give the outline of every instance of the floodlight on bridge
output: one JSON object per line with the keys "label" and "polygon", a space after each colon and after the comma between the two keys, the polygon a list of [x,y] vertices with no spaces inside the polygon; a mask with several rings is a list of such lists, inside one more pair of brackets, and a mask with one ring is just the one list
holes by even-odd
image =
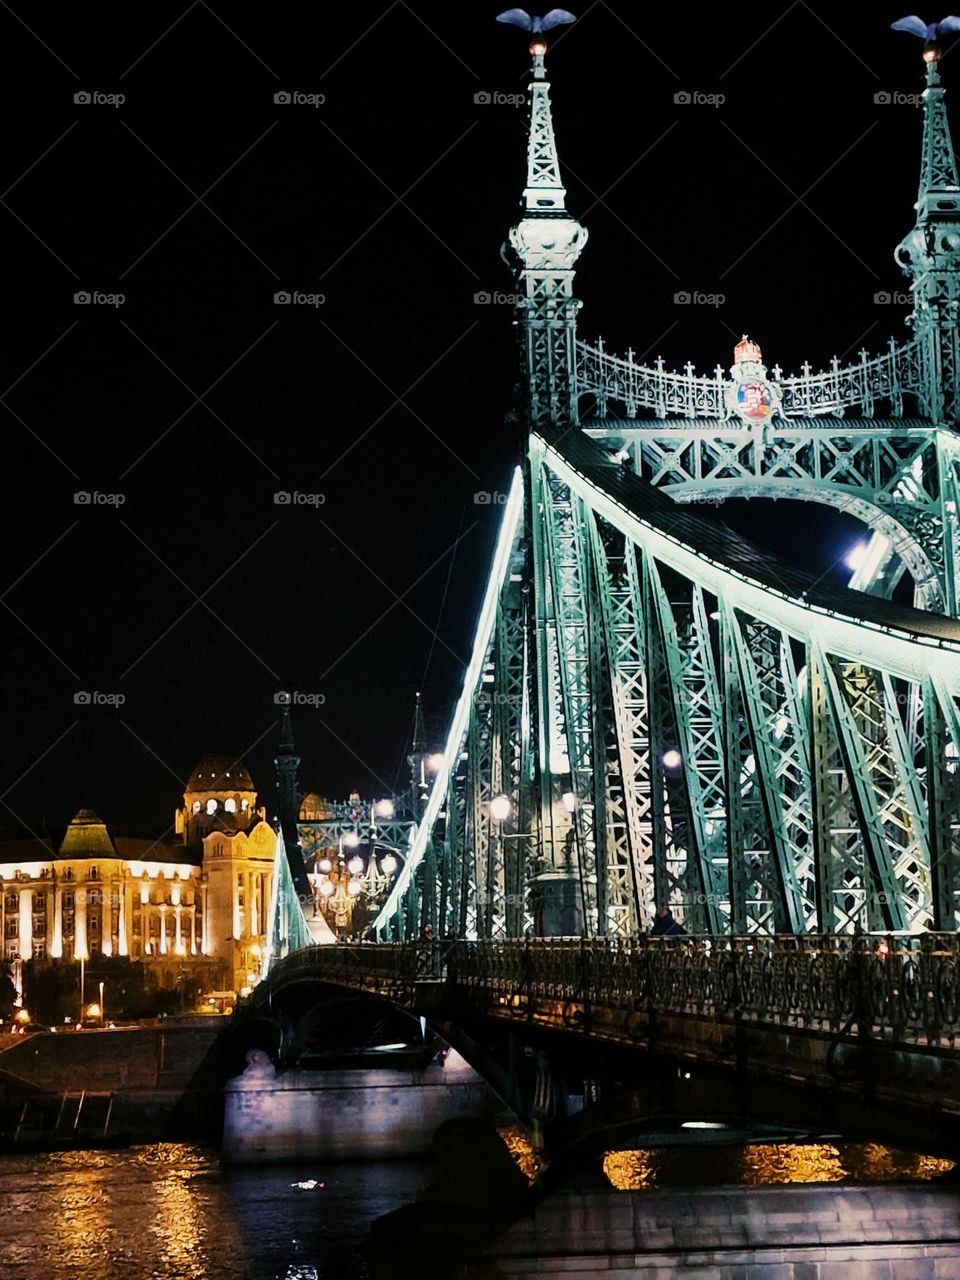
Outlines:
{"label": "floodlight on bridge", "polygon": [[500,795],[491,800],[489,807],[490,817],[499,822],[503,822],[510,817],[512,810],[512,805],[508,796]]}

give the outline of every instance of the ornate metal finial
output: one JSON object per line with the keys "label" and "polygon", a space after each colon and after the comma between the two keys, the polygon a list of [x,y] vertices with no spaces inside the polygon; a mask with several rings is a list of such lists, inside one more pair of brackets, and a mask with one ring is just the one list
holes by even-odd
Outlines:
{"label": "ornate metal finial", "polygon": [[923,59],[928,65],[928,74],[933,79],[936,75],[935,63],[942,57],[937,38],[942,34],[960,32],[960,18],[949,16],[938,22],[926,24],[917,16],[913,15],[901,19],[891,25],[891,29],[911,34],[924,40]]}
{"label": "ornate metal finial", "polygon": [[744,334],[734,348],[734,363],[740,365],[747,361],[760,364],[762,357],[761,350],[758,344],[750,340],[748,336]]}
{"label": "ornate metal finial", "polygon": [[510,9],[497,16],[496,21],[514,26],[532,33],[534,37],[529,47],[533,62],[534,78],[541,79],[545,77],[544,59],[547,49],[546,41],[542,37],[543,33],[557,26],[574,22],[576,17],[564,9],[553,9],[543,16],[532,16],[522,9]]}

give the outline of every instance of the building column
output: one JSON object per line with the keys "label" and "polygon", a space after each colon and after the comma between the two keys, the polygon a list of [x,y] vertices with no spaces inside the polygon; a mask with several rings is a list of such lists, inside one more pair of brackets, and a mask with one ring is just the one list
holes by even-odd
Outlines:
{"label": "building column", "polygon": [[248,875],[248,884],[249,888],[248,897],[249,907],[248,912],[250,937],[255,940],[260,931],[259,908],[259,877],[251,871]]}
{"label": "building column", "polygon": [[115,891],[115,881],[106,878],[101,884],[101,951],[104,956],[112,956],[113,952],[112,918],[113,902],[113,895]]}
{"label": "building column", "polygon": [[175,940],[174,951],[177,956],[183,955],[182,948],[182,932],[181,913],[182,909],[180,903],[174,907],[175,913]]}
{"label": "building column", "polygon": [[197,954],[196,906],[196,897],[190,908],[190,954],[194,956]]}
{"label": "building column", "polygon": [[129,908],[128,904],[129,886],[129,879],[121,868],[121,874],[118,889],[118,954],[126,957],[129,953],[128,930]]}
{"label": "building column", "polygon": [[208,905],[208,884],[201,884],[201,953],[205,956],[210,955],[210,942],[209,933],[210,929]]}
{"label": "building column", "polygon": [[87,894],[86,887],[78,885],[75,890],[75,921],[74,944],[74,959],[89,959],[87,940]]}
{"label": "building column", "polygon": [[62,958],[63,951],[62,930],[62,888],[59,878],[54,879],[52,931],[49,952],[51,958],[58,959]]}
{"label": "building column", "polygon": [[32,888],[21,887],[19,891],[19,949],[21,960],[25,961],[32,959],[33,952],[32,943]]}
{"label": "building column", "polygon": [[159,906],[160,916],[159,952],[162,956],[167,954],[166,914],[167,908],[165,903]]}
{"label": "building column", "polygon": [[232,936],[236,943],[241,938],[242,927],[239,902],[239,894],[237,882],[237,872],[235,866],[231,863],[229,871],[231,879],[232,925]]}

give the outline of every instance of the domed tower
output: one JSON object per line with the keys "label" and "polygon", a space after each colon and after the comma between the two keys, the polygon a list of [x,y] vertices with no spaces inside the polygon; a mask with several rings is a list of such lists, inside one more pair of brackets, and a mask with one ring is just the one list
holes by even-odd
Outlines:
{"label": "domed tower", "polygon": [[264,815],[257,807],[257,793],[252,778],[242,761],[225,754],[212,754],[203,757],[191,774],[185,789],[183,806],[176,814],[176,829],[186,845],[199,846],[205,836],[216,830],[232,832],[247,830]]}

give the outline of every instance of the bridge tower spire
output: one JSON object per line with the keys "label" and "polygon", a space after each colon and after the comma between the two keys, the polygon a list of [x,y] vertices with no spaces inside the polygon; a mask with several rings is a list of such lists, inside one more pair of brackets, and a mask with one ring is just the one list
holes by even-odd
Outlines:
{"label": "bridge tower spire", "polygon": [[298,833],[298,822],[301,797],[298,784],[298,772],[300,761],[294,742],[290,702],[291,695],[286,694],[287,701],[283,701],[280,740],[274,761],[277,781],[277,818],[295,891],[304,895],[309,889]]}
{"label": "bridge tower spire", "polygon": [[914,308],[910,320],[919,344],[927,413],[932,421],[960,425],[960,334],[958,330],[958,308],[960,304],[960,182],[939,70],[940,48],[929,40],[922,51],[926,66],[926,85],[923,95],[923,137],[921,171],[915,225],[898,247],[894,258],[913,281]]}
{"label": "bridge tower spire", "polygon": [[[527,409],[530,426],[552,421],[567,424],[576,422],[575,365],[576,314],[581,304],[573,296],[574,266],[586,242],[588,231],[567,212],[560,171],[545,64],[546,45],[540,24],[549,20],[529,19],[533,37],[529,47],[532,61],[530,86],[526,184],[523,194],[521,220],[509,232],[509,242],[515,256],[520,294],[519,311],[524,340],[527,383]],[[513,10],[497,19],[520,25]],[[574,20],[566,11],[551,11],[565,15],[550,24]]]}
{"label": "bridge tower spire", "polygon": [[426,735],[421,696],[419,690],[416,694],[415,712],[411,746],[411,751],[407,758],[411,779],[410,789],[411,803],[411,813],[418,819],[428,798],[428,788],[426,772]]}

